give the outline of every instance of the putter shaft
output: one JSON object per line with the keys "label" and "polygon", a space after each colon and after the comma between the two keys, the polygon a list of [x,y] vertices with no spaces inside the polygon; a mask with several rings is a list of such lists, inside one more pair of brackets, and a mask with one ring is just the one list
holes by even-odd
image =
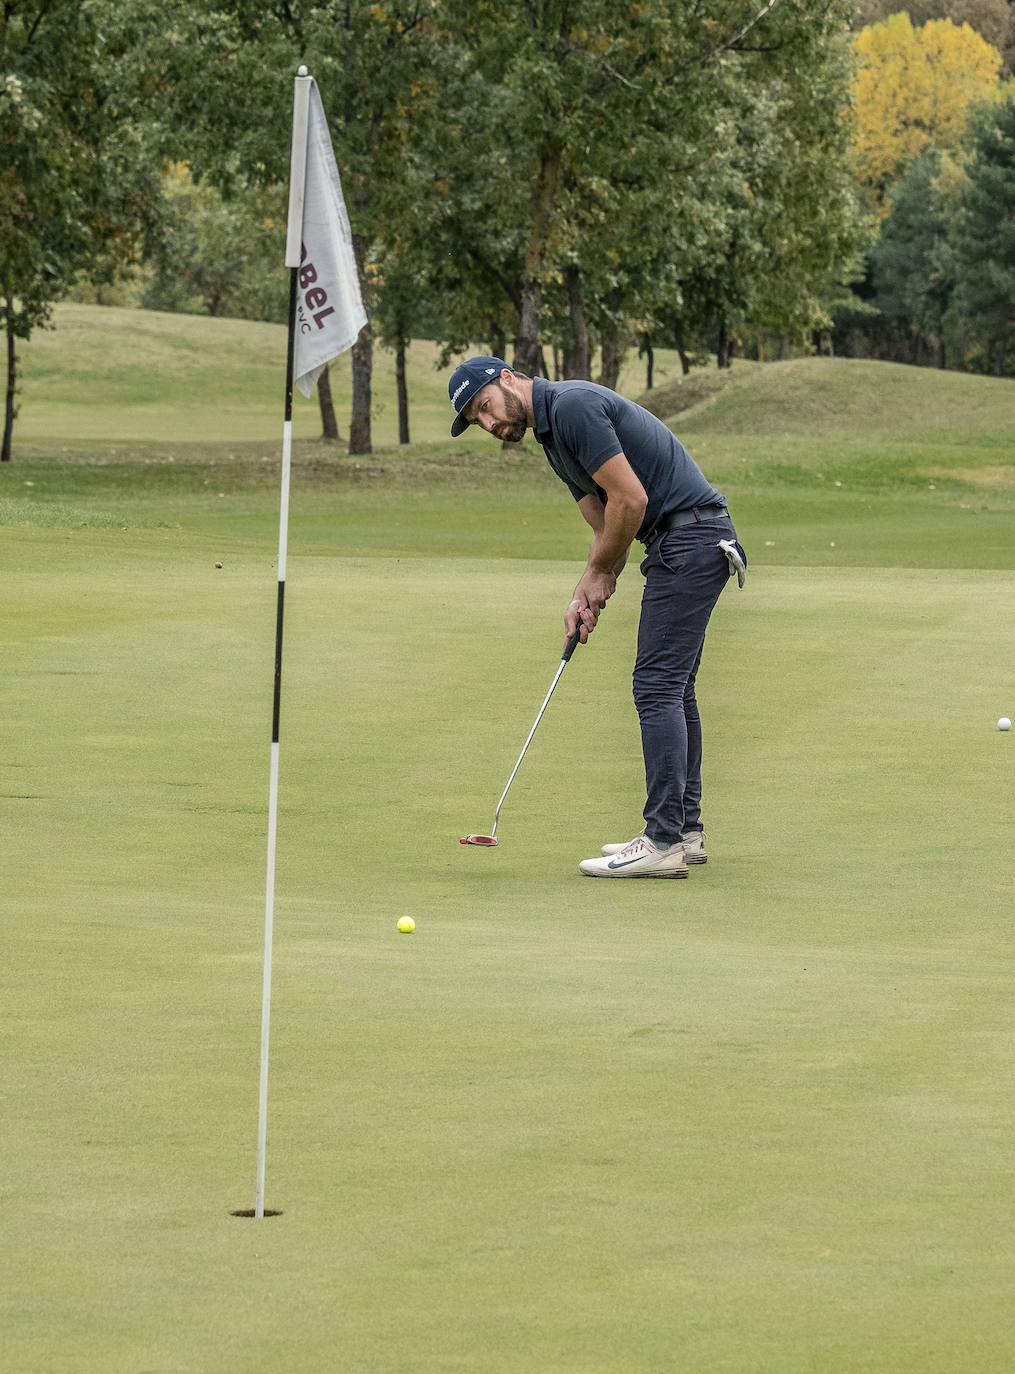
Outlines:
{"label": "putter shaft", "polygon": [[505,787],[496,807],[494,821],[490,836],[495,840],[500,811],[509,790],[566,665],[580,641],[580,626],[568,640],[559,666]]}

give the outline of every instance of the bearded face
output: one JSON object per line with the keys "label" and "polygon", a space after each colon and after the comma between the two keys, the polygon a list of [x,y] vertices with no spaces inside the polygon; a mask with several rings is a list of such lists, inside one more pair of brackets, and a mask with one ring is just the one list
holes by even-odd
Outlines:
{"label": "bearded face", "polygon": [[503,398],[505,418],[495,431],[497,437],[506,442],[519,443],[524,438],[527,428],[527,417],[525,407],[515,392],[505,390],[499,379],[497,384]]}
{"label": "bearded face", "polygon": [[515,392],[503,386],[503,381],[499,378],[487,386],[477,399],[472,422],[503,442],[519,443],[524,438],[528,425],[525,405]]}

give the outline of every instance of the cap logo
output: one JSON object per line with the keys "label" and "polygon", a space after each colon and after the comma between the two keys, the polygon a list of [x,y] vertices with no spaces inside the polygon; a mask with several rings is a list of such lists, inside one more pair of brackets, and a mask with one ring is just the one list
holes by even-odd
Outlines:
{"label": "cap logo", "polygon": [[510,371],[507,363],[496,357],[483,356],[472,358],[460,364],[453,374],[448,384],[448,389],[450,400],[457,414],[451,430],[452,435],[456,436],[464,432],[470,422],[466,414],[467,405],[475,395],[498,380],[503,371]]}

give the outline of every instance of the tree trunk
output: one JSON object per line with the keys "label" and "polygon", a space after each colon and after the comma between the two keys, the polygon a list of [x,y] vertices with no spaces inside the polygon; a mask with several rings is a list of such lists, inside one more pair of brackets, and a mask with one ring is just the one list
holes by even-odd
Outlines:
{"label": "tree trunk", "polygon": [[615,389],[619,377],[620,359],[617,327],[613,321],[609,321],[603,326],[601,344],[601,367],[598,384],[611,389]]}
{"label": "tree trunk", "polygon": [[538,333],[542,299],[542,288],[537,278],[525,282],[523,289],[521,321],[519,333],[515,341],[513,368],[532,377],[539,371],[538,358],[539,354]]}
{"label": "tree trunk", "polygon": [[373,333],[369,321],[361,331],[352,350],[352,411],[350,421],[349,454],[367,454],[372,452],[371,432],[372,381]]}
{"label": "tree trunk", "polygon": [[675,344],[681,363],[683,377],[689,375],[691,368],[691,361],[686,349],[686,340],[683,327],[679,324],[675,331]]}
{"label": "tree trunk", "polygon": [[399,444],[410,444],[409,417],[408,396],[406,378],[406,352],[407,342],[403,336],[399,334],[396,352],[396,383],[399,429]]}
{"label": "tree trunk", "polygon": [[724,315],[719,321],[718,330],[717,355],[717,368],[722,369],[727,369],[731,366],[732,348],[732,343],[729,333],[728,324]]}
{"label": "tree trunk", "polygon": [[369,316],[370,307],[365,268],[368,244],[363,235],[353,233],[352,238],[362,297],[369,318],[360,332],[351,352],[352,370],[352,405],[348,451],[351,455],[372,453],[371,430],[373,339],[372,325]]}
{"label": "tree trunk", "polygon": [[622,358],[620,348],[620,335],[618,321],[623,295],[621,288],[614,288],[607,297],[601,332],[601,368],[598,384],[616,390]]}
{"label": "tree trunk", "polygon": [[654,386],[654,351],[650,336],[645,333],[642,340],[642,345],[638,355],[646,357],[646,390],[651,391]]}
{"label": "tree trunk", "polygon": [[17,363],[15,347],[15,338],[12,327],[13,302],[9,297],[5,302],[5,311],[7,350],[7,371],[5,405],[5,417],[0,461],[10,462],[12,454],[12,439],[14,420],[16,415],[15,394],[17,375]]}
{"label": "tree trunk", "polygon": [[589,380],[590,376],[590,355],[587,324],[585,313],[580,272],[576,265],[570,265],[565,269],[564,280],[568,301],[570,333],[568,345],[564,350],[563,361],[563,376],[569,379]]}
{"label": "tree trunk", "polygon": [[526,252],[524,278],[522,286],[520,328],[515,348],[514,367],[530,376],[540,372],[541,358],[539,331],[542,302],[542,269],[551,209],[555,195],[559,168],[559,158],[543,154],[538,193],[533,209]]}
{"label": "tree trunk", "polygon": [[317,389],[322,426],[322,439],[330,441],[336,441],[340,438],[336,419],[330,383],[330,365],[326,365],[318,380]]}
{"label": "tree trunk", "polygon": [[[816,353],[821,356],[834,357],[834,345],[831,332],[822,330],[817,330],[812,332],[812,343]],[[914,355],[914,347],[911,343],[909,355],[912,359]]]}

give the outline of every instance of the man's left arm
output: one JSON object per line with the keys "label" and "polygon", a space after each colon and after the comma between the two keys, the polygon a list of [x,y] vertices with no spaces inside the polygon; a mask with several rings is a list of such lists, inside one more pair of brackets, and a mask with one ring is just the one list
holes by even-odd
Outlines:
{"label": "man's left arm", "polygon": [[593,476],[608,498],[605,507],[594,497],[585,497],[578,505],[594,533],[587,564],[565,617],[566,634],[569,638],[581,622],[582,642],[586,641],[608,599],[615,591],[617,577],[625,564],[630,546],[641,526],[648,500],[642,483],[622,452],[609,459],[598,468]]}

